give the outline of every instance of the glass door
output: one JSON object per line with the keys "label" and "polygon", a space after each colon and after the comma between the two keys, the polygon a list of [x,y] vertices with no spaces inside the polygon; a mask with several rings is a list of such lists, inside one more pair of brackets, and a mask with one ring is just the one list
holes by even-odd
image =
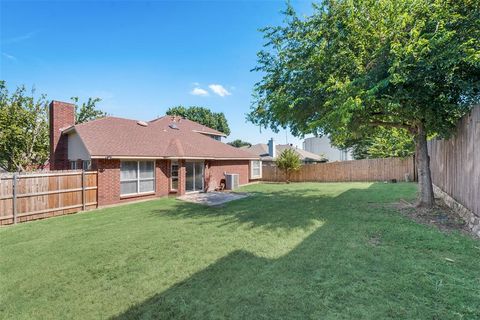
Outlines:
{"label": "glass door", "polygon": [[194,184],[194,163],[192,162],[186,162],[186,183],[185,187],[187,192],[195,191]]}
{"label": "glass door", "polygon": [[189,192],[199,191],[203,191],[203,187],[204,181],[203,177],[204,175],[204,166],[203,162],[186,162],[186,191]]}

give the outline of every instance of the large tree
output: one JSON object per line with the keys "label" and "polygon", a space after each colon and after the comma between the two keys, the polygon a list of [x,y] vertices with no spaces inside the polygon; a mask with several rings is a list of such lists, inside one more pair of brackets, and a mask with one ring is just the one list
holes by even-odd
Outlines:
{"label": "large tree", "polygon": [[420,189],[418,205],[429,207],[434,204],[427,146],[427,137],[436,135],[444,137],[450,134],[458,119],[465,114],[471,105],[479,102],[480,76],[480,10],[478,0],[328,0],[314,7],[314,14],[301,20],[289,6],[286,11],[284,24],[263,29],[266,40],[265,48],[258,55],[258,66],[254,69],[263,73],[263,78],[255,87],[255,103],[248,117],[253,123],[273,128],[289,127],[293,134],[302,135],[309,133],[330,135],[338,147],[350,140],[369,136],[378,127],[403,129],[408,131],[414,138]]}
{"label": "large tree", "polygon": [[48,158],[48,125],[47,112],[48,102],[43,94],[35,99],[34,90],[29,95],[24,86],[19,87],[11,94],[7,91],[5,81],[0,81],[0,167],[7,171],[23,171],[35,168],[45,163]]}
{"label": "large tree", "polygon": [[177,115],[185,118],[202,124],[213,129],[220,131],[226,135],[230,135],[230,129],[224,113],[220,112],[214,112],[207,108],[203,107],[194,106],[186,107],[182,106],[178,106],[167,109],[166,115]]}

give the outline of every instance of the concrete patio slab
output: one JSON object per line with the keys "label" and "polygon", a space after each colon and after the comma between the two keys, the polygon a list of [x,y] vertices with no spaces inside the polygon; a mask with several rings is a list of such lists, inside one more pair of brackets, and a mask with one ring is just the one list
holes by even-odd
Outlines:
{"label": "concrete patio slab", "polygon": [[231,201],[241,199],[249,196],[248,194],[242,193],[218,192],[208,192],[204,193],[196,193],[188,194],[178,197],[177,199],[188,202],[206,205],[209,206],[215,206],[223,204]]}

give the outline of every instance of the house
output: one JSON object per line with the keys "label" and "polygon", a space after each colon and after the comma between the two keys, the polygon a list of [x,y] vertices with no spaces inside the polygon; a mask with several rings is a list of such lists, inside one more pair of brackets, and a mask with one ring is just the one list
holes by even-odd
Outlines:
{"label": "house", "polygon": [[326,136],[322,137],[311,137],[304,140],[303,145],[303,149],[310,152],[315,154],[322,155],[330,161],[330,162],[335,161],[344,161],[353,159],[351,152],[347,150],[338,149],[331,144],[329,137]]}
{"label": "house", "polygon": [[261,178],[257,169],[259,157],[245,150],[237,149],[219,141],[224,134],[195,122],[175,116],[166,116],[146,122],[115,117],[107,117],[84,123],[75,125],[75,112],[73,104],[55,101],[50,104],[49,116],[50,128],[50,170],[82,169],[98,171],[98,202],[99,206],[135,200],[171,195],[182,195],[189,192],[209,191],[218,187],[227,173],[239,174],[239,185],[247,184],[250,180]]}
{"label": "house", "polygon": [[287,149],[292,149],[297,153],[301,160],[303,164],[311,163],[315,163],[326,162],[327,159],[319,155],[297,148],[290,144],[280,145],[276,145],[273,139],[270,139],[268,144],[257,144],[250,146],[241,147],[241,149],[246,150],[254,154],[259,156],[264,166],[265,165],[273,165],[275,160],[277,156]]}

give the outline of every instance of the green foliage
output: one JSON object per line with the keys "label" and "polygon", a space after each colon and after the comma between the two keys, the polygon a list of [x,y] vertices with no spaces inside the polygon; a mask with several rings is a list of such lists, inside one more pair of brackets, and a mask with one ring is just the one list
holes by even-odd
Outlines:
{"label": "green foliage", "polygon": [[391,128],[387,129],[382,127],[377,127],[374,133],[368,137],[347,142],[352,151],[354,159],[374,158],[397,157],[407,157],[413,155],[415,150],[414,140],[412,136],[407,130],[400,128]]}
{"label": "green foliage", "polygon": [[330,0],[316,6],[314,14],[303,20],[299,19],[291,7],[285,11],[285,25],[263,29],[266,40],[265,49],[258,54],[258,66],[254,69],[265,74],[255,88],[256,103],[247,118],[255,124],[269,126],[275,131],[280,127],[289,127],[294,135],[302,135],[307,133],[328,134],[340,146],[350,139],[368,136],[376,126],[403,128],[416,135],[424,127],[428,135],[435,134],[447,136],[457,121],[473,103],[479,102],[480,78],[480,11],[478,1],[466,0],[451,1],[445,0],[407,0],[403,1],[385,0]]}
{"label": "green foliage", "polygon": [[300,169],[302,164],[301,160],[298,154],[292,149],[288,148],[283,151],[275,160],[276,166],[285,173],[286,181],[288,184],[290,181],[290,177],[291,173]]}
{"label": "green foliage", "polygon": [[420,189],[418,206],[433,207],[433,192],[427,147],[427,136],[447,137],[451,133],[459,118],[465,114],[472,105],[480,101],[480,7],[477,0],[326,0],[316,6],[313,14],[303,20],[299,19],[291,7],[285,11],[285,25],[265,28],[263,32],[266,39],[265,49],[258,54],[258,65],[254,70],[262,72],[263,77],[254,89],[255,103],[247,119],[255,124],[271,128],[276,131],[280,127],[289,127],[294,135],[303,135],[309,133],[316,135],[330,135],[335,146],[344,147],[348,141],[369,137],[377,127],[406,129],[415,139],[418,178]]}
{"label": "green foliage", "polygon": [[34,89],[28,96],[24,86],[19,87],[10,95],[7,89],[4,81],[0,81],[0,167],[8,171],[24,171],[34,169],[44,164],[48,158],[49,151],[48,146],[49,137],[48,128],[47,112],[48,102],[43,94],[38,98],[34,98]]}
{"label": "green foliage", "polygon": [[241,147],[246,146],[250,147],[252,144],[248,142],[244,141],[240,139],[236,139],[236,140],[226,143],[234,147],[240,148]]}
{"label": "green foliage", "polygon": [[192,106],[190,107],[178,106],[167,109],[166,115],[175,115],[180,116],[185,118],[202,124],[208,127],[219,131],[223,133],[228,136],[230,133],[230,129],[224,113],[220,112],[213,112],[209,109],[204,107]]}
{"label": "green foliage", "polygon": [[108,114],[98,109],[97,108],[96,104],[102,100],[99,98],[88,98],[87,102],[83,102],[79,107],[78,103],[79,99],[78,97],[72,97],[71,100],[75,103],[76,119],[76,124],[79,124],[93,120],[104,117]]}

